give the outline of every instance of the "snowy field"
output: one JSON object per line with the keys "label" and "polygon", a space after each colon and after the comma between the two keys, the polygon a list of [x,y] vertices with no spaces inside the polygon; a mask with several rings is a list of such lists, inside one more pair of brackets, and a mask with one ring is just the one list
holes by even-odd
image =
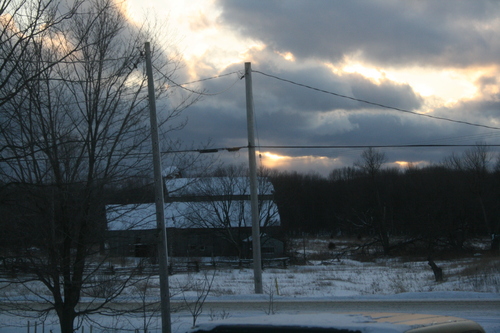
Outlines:
{"label": "snowy field", "polygon": [[[358,302],[386,302],[406,300],[414,301],[443,300],[462,302],[473,301],[470,309],[448,307],[427,309],[419,307],[415,312],[457,316],[477,321],[490,333],[500,333],[500,296],[500,258],[474,256],[464,259],[435,262],[444,269],[444,282],[435,282],[433,273],[426,261],[412,261],[403,258],[387,259],[366,262],[352,259],[330,260],[309,260],[306,265],[292,266],[285,269],[271,268],[263,270],[264,295],[254,295],[253,271],[249,269],[240,269],[212,271],[204,271],[197,273],[176,274],[170,277],[170,287],[173,295],[171,316],[173,333],[186,332],[192,325],[193,316],[186,306],[202,305],[202,312],[197,319],[198,323],[242,317],[313,311],[322,311],[321,305],[317,308],[309,306],[305,311],[302,304],[320,302],[345,302],[351,304]],[[146,326],[149,332],[160,332],[159,312],[151,311],[146,313],[122,316],[93,316],[93,322],[84,322],[79,332],[95,332],[143,332]],[[34,319],[15,317],[3,312],[0,316],[0,333],[27,332],[28,320],[32,333],[36,322],[38,332],[60,332],[54,318],[46,318],[43,323]],[[158,279],[152,279],[143,295],[149,302],[158,298]],[[119,301],[140,301],[140,294],[131,291]],[[206,294],[205,304],[195,301]],[[478,303],[484,306],[486,310],[474,310]]]}

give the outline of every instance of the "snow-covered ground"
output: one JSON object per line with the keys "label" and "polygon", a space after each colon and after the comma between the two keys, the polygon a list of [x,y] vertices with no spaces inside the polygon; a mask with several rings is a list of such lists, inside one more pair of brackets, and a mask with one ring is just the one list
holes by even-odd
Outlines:
{"label": "snow-covered ground", "polygon": [[[475,320],[482,324],[488,333],[500,333],[500,308],[496,308],[500,300],[500,259],[475,257],[466,259],[435,262],[443,268],[445,281],[435,283],[433,273],[426,261],[408,261],[404,259],[383,259],[373,262],[363,262],[351,259],[335,260],[309,261],[307,265],[299,266],[291,266],[285,269],[265,269],[263,273],[264,295],[254,295],[253,271],[249,269],[239,269],[215,271],[203,271],[199,273],[177,274],[170,277],[170,288],[175,295],[172,301],[174,311],[178,305],[186,302],[193,305],[196,299],[208,289],[207,282],[211,282],[209,295],[203,307],[203,312],[198,318],[198,323],[244,316],[253,316],[276,313],[301,313],[301,302],[330,301],[346,302],[412,300],[455,300],[460,303],[469,300],[485,304],[486,311],[444,309],[431,309],[434,314],[451,315]],[[158,328],[160,320],[157,312],[146,316],[139,314],[116,317],[93,316],[94,323],[84,323],[86,333],[92,324],[92,332],[133,332],[139,328],[141,332],[147,324],[150,332],[161,332]],[[0,332],[26,332],[29,319],[16,317],[3,313],[0,317]],[[173,332],[185,332],[191,327],[192,319],[190,312],[185,309],[173,312],[171,316]],[[54,333],[60,331],[53,318],[46,318],[43,327],[46,333],[52,329]],[[152,281],[147,297],[154,300],[158,296],[157,281]],[[246,302],[260,302],[265,305],[247,310],[241,307]],[[284,310],[279,307],[280,302],[294,302],[297,306],[289,306]],[[42,332],[42,324],[38,320],[36,332]],[[132,294],[123,296],[129,301],[138,295]],[[34,332],[35,320],[31,319],[31,332]],[[224,301],[225,307],[211,306]],[[487,304],[496,304],[491,308]],[[426,312],[419,308],[417,312]]]}

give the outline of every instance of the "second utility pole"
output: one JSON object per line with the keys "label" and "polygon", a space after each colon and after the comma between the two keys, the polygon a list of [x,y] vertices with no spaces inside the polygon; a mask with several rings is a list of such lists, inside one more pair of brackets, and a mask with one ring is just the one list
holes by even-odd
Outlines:
{"label": "second utility pole", "polygon": [[148,81],[148,90],[151,130],[153,162],[155,189],[155,198],[156,216],[158,236],[158,248],[159,262],[161,314],[162,324],[162,333],[171,333],[170,300],[168,274],[168,260],[167,239],[164,212],[164,203],[163,182],[159,141],[156,106],[154,83],[151,58],[150,43],[146,41],[145,46],[146,65]]}
{"label": "second utility pole", "polygon": [[256,161],[254,125],[254,113],[251,68],[251,62],[246,62],[245,67],[246,103],[247,115],[248,147],[249,157],[250,187],[251,204],[252,226],[252,242],[254,274],[255,292],[257,294],[263,294],[261,253],[260,238],[260,221],[258,205],[258,187]]}

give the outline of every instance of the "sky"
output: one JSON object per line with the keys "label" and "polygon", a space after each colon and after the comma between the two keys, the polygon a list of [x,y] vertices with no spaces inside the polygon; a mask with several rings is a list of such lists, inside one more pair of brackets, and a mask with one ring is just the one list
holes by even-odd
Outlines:
{"label": "sky", "polygon": [[[183,87],[205,93],[197,103],[186,110],[187,126],[173,136],[189,145],[203,145],[209,142],[214,147],[232,147],[247,146],[245,82],[242,78],[245,62],[251,62],[258,157],[259,165],[276,169],[327,175],[332,169],[352,165],[359,160],[363,148],[310,148],[315,146],[472,145],[479,143],[500,144],[500,83],[498,78],[500,53],[500,2],[481,0],[404,1],[400,0],[343,1],[267,0],[242,1],[230,0],[151,0],[146,3],[138,0],[127,0],[130,20],[138,24],[144,20],[144,13],[151,13],[165,25],[175,42],[165,43],[166,47],[175,47],[182,57],[183,66],[174,78],[178,84],[202,80]],[[412,165],[423,166],[440,162],[452,153],[459,154],[464,148],[437,147],[429,148],[392,148],[379,148],[387,157],[386,167]],[[235,164],[246,163],[249,155],[245,149],[235,153],[218,152],[220,160]],[[270,149],[265,146],[300,146],[296,148]]]}

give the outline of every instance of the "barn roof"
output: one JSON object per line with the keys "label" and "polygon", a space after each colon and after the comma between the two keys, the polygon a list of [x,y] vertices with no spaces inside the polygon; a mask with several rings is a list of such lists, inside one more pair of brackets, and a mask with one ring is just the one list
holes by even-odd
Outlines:
{"label": "barn roof", "polygon": [[[216,223],[207,223],[207,221],[220,219],[220,216],[225,216],[229,221],[231,227],[251,227],[251,204],[249,200],[250,184],[248,177],[207,177],[205,178],[164,178],[168,196],[165,206],[165,227],[170,228],[188,228],[215,227]],[[156,229],[156,210],[154,202],[145,204],[119,205],[106,205],[106,216],[108,223],[108,230],[139,230]],[[259,194],[263,203],[261,210],[261,221],[263,214],[271,214],[273,225],[279,225],[280,221],[277,207],[271,197],[274,192],[273,184],[266,178],[258,177]]]}
{"label": "barn roof", "polygon": [[[193,211],[203,211],[207,219],[213,218],[213,216],[227,214],[231,224],[230,227],[251,227],[251,203],[248,201],[240,201],[241,205],[234,204],[230,207],[224,202],[214,202],[210,203],[204,202],[181,202],[165,203],[165,224],[166,228],[200,228],[201,226],[191,219]],[[156,211],[155,204],[146,204],[112,205],[106,206],[106,213],[108,224],[108,230],[141,230],[156,229]],[[280,226],[280,220],[276,204],[272,201],[268,201],[268,209],[274,217],[272,226]],[[204,227],[211,227],[216,228],[215,224],[206,223]],[[240,208],[243,204],[243,210]],[[261,212],[262,215],[267,212]]]}
{"label": "barn roof", "polygon": [[[248,198],[249,192],[249,181],[247,177],[208,177],[206,178],[183,178],[165,179],[165,183],[169,197],[174,199],[164,204],[165,210],[165,224],[167,228],[200,228],[200,218],[213,219],[226,215],[231,227],[251,227],[251,204]],[[156,228],[156,210],[154,202],[145,204],[113,205],[105,206],[108,224],[108,230],[144,230]],[[264,205],[260,215],[271,214],[273,225],[280,225],[280,220],[276,204],[271,199],[264,199]],[[259,177],[259,195],[271,195],[274,191],[272,184],[267,178]],[[204,223],[204,227],[216,227],[214,223]]]}
{"label": "barn roof", "polygon": [[[106,205],[106,213],[108,224],[108,230],[141,230],[156,229],[156,208],[154,203],[147,203],[145,204],[111,205]],[[181,228],[186,227],[176,221],[182,220],[179,213],[175,214],[178,210],[182,210],[182,206],[186,206],[188,204],[178,202],[166,205],[165,206],[165,226],[168,228]]]}

